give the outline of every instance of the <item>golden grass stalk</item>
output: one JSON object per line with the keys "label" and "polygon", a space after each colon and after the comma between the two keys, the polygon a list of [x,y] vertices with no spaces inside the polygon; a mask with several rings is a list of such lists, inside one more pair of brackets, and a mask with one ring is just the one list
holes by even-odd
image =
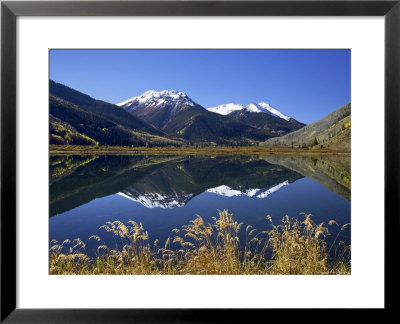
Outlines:
{"label": "golden grass stalk", "polygon": [[[218,217],[213,217],[213,223],[205,223],[200,215],[180,229],[174,229],[175,237],[167,239],[163,247],[158,247],[158,239],[150,244],[148,234],[140,224],[130,220],[127,225],[119,221],[108,222],[100,228],[115,235],[121,242],[122,247],[118,249],[111,249],[101,241],[100,236],[94,235],[89,238],[98,241],[97,256],[91,259],[87,254],[85,242],[78,238],[72,241],[66,240],[61,244],[54,240],[51,241],[50,254],[50,274],[221,274],[350,274],[350,247],[341,242],[334,246],[339,234],[350,224],[345,224],[337,234],[331,247],[327,250],[326,237],[330,234],[327,226],[323,223],[315,224],[311,218],[311,214],[303,213],[303,221],[285,216],[279,225],[274,225],[269,215],[267,224],[273,229],[258,232],[249,225],[245,229],[246,240],[242,246],[239,237],[243,224],[235,221],[232,215],[226,210],[218,212]],[[336,221],[329,221],[328,226],[337,225]],[[334,259],[328,252],[334,247]]]}

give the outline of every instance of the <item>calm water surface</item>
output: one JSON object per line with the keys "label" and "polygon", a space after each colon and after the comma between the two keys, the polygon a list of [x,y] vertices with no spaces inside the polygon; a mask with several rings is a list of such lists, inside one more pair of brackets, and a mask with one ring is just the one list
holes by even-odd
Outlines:
{"label": "calm water surface", "polygon": [[[325,157],[312,158],[268,155],[264,157],[183,157],[133,156],[54,156],[50,157],[50,238],[61,242],[66,239],[81,238],[87,245],[87,252],[93,255],[99,243],[88,239],[93,234],[98,234],[109,247],[118,247],[115,238],[99,228],[108,221],[119,220],[123,222],[134,220],[141,223],[149,233],[150,241],[158,239],[163,243],[169,237],[174,237],[173,229],[188,223],[200,214],[206,222],[211,222],[213,216],[218,216],[218,210],[228,209],[237,221],[261,230],[270,229],[265,215],[270,215],[276,225],[284,215],[300,217],[301,212],[311,213],[315,222],[327,222],[334,218],[340,225],[350,222],[350,157]],[[350,227],[340,238],[350,244]]]}

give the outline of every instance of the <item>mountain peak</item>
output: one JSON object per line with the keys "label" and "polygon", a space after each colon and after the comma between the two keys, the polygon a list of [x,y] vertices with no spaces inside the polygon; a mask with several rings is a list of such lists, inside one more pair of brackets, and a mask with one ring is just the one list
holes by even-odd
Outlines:
{"label": "mountain peak", "polygon": [[278,117],[288,121],[292,118],[285,115],[265,102],[260,102],[258,103],[251,103],[247,106],[239,104],[232,104],[234,103],[220,105],[215,107],[207,108],[209,111],[217,113],[223,115],[227,115],[235,111],[240,111],[238,110],[259,113],[266,113],[276,117]]}
{"label": "mountain peak", "polygon": [[225,115],[229,114],[234,111],[242,110],[245,106],[240,104],[228,103],[229,104],[224,104],[219,106],[208,108],[206,109],[212,112],[219,113],[217,114]]}
{"label": "mountain peak", "polygon": [[159,93],[162,95],[174,95],[183,96],[187,97],[186,93],[175,90],[164,90]]}
{"label": "mountain peak", "polygon": [[138,96],[136,96],[120,103],[115,104],[122,107],[126,107],[139,104],[154,104],[158,105],[167,102],[171,103],[174,102],[184,103],[193,106],[194,104],[187,95],[183,92],[175,90],[165,90],[159,91],[153,90],[149,90]]}

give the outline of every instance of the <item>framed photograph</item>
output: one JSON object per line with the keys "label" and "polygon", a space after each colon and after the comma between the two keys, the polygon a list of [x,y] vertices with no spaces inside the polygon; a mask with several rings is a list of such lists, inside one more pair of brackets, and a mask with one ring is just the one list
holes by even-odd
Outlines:
{"label": "framed photograph", "polygon": [[1,320],[9,323],[37,321],[61,322],[196,321],[232,321],[239,312],[264,312],[269,309],[392,309],[394,302],[390,295],[397,283],[391,258],[398,233],[399,98],[400,8],[398,1],[151,1],[101,2],[58,1],[36,2],[4,1],[1,7],[2,40],[1,91]]}

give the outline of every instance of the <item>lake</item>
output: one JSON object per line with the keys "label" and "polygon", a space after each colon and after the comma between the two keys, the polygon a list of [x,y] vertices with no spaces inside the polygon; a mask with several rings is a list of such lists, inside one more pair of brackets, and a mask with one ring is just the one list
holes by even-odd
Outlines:
{"label": "lake", "polygon": [[[279,223],[284,215],[302,218],[301,212],[311,213],[315,223],[326,222],[332,219],[342,225],[351,221],[350,156],[328,155],[311,157],[303,156],[281,156],[270,154],[263,156],[225,156],[203,157],[167,156],[71,156],[63,155],[50,157],[50,201],[49,240],[55,239],[60,242],[66,239],[81,238],[87,245],[87,253],[94,256],[99,242],[88,238],[96,233],[109,246],[114,248],[119,246],[112,235],[99,228],[108,221],[120,220],[125,223],[130,219],[142,223],[144,228],[149,233],[150,243],[159,238],[162,246],[168,237],[174,238],[173,228],[181,228],[199,215],[207,222],[212,222],[212,217],[218,215],[218,210],[228,210],[236,220],[259,230],[267,230],[271,228],[265,216],[270,215],[275,225]],[[350,227],[341,233],[340,239],[350,244]],[[338,227],[333,226],[330,241],[334,237]],[[243,233],[241,239],[246,240]]]}

